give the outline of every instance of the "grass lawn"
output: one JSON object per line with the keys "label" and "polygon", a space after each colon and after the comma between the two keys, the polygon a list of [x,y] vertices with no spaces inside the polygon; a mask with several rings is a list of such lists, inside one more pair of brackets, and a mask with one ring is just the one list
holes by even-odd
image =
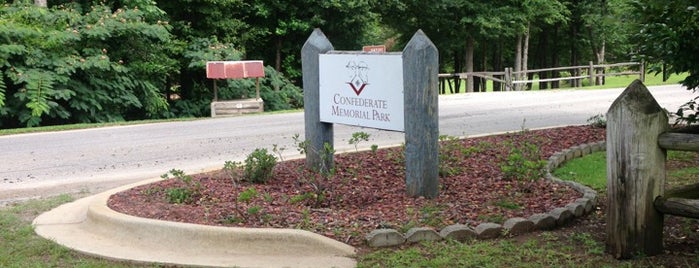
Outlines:
{"label": "grass lawn", "polygon": [[[585,78],[582,82],[583,87],[578,89],[597,89],[620,88],[625,88],[633,81],[640,77],[637,75],[624,75],[622,76],[615,76],[607,77],[604,85],[593,86],[589,86],[589,82]],[[671,75],[668,80],[663,82],[661,73],[657,75],[653,74],[646,74],[645,78],[644,85],[648,86],[667,85],[678,84],[688,75]],[[492,81],[487,81],[486,88],[486,92],[492,92],[493,85]],[[570,84],[562,80],[560,89],[571,89]],[[532,83],[532,90],[536,91],[539,90],[539,83]],[[465,92],[466,83],[460,83],[460,93]],[[446,94],[451,94],[447,85],[446,90]]]}
{"label": "grass lawn", "polygon": [[43,212],[55,207],[73,200],[68,194],[41,200],[33,200],[7,206],[0,209],[0,256],[0,267],[126,267],[134,267],[133,264],[120,263],[82,255],[36,235],[31,223],[34,218]]}

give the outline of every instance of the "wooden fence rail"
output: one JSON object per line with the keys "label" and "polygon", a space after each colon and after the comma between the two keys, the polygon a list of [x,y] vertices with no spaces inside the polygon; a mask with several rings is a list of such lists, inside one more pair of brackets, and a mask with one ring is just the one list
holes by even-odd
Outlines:
{"label": "wooden fence rail", "polygon": [[670,133],[667,115],[640,80],[636,80],[613,102],[607,114],[607,188],[608,200],[607,223],[607,250],[617,258],[627,259],[639,254],[649,256],[658,254],[662,252],[663,221],[666,214],[695,218],[699,218],[699,184],[692,185],[665,191],[665,172],[666,150],[699,151],[699,135],[682,133]]}
{"label": "wooden fence rail", "polygon": [[[481,72],[459,73],[451,73],[439,74],[440,84],[440,89],[442,94],[446,93],[447,86],[451,93],[458,93],[461,83],[467,83],[466,92],[472,92],[475,90],[469,87],[468,79],[480,79],[483,86],[489,80],[494,82],[494,90],[501,91],[523,90],[525,84],[569,81],[573,87],[582,87],[582,80],[588,80],[589,85],[603,84],[605,77],[611,76],[632,75],[639,75],[639,80],[644,81],[645,77],[645,73],[644,64],[637,62],[628,62],[608,64],[593,64],[592,61],[587,65],[547,68],[515,72],[512,68],[506,68],[501,72]],[[558,74],[565,71],[569,72],[570,76],[560,77]],[[615,72],[609,72],[617,68],[621,68],[626,70]],[[548,77],[548,72],[554,72],[553,77]],[[556,88],[556,84],[552,84],[551,88]],[[548,88],[548,86],[540,86],[540,88]],[[534,79],[536,74],[538,78]]]}

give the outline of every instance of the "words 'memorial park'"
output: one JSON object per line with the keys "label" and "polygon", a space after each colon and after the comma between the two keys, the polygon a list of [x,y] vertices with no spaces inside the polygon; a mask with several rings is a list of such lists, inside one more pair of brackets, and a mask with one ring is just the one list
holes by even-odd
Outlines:
{"label": "words 'memorial park'", "polygon": [[419,29],[401,52],[386,52],[382,50],[352,51],[335,51],[332,45],[320,29],[315,29],[302,48],[302,64],[305,112],[305,138],[308,146],[307,151],[306,166],[320,170],[333,168],[333,153],[328,154],[324,148],[333,147],[333,124],[336,123],[404,132],[405,136],[406,186],[407,194],[414,197],[421,196],[434,199],[438,193],[438,51],[429,38]]}

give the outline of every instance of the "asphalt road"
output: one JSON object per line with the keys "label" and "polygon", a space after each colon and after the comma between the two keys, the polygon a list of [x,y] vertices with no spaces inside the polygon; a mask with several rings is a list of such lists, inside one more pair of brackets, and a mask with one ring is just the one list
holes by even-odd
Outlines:
{"label": "asphalt road", "polygon": [[[0,136],[0,204],[13,200],[63,193],[88,192],[92,193],[143,179],[157,177],[173,168],[192,173],[221,168],[226,160],[241,161],[256,148],[272,149],[273,143],[284,149],[283,154],[286,159],[299,156],[292,138],[297,133],[303,140],[304,124],[302,111],[292,113],[268,114],[178,122],[161,123],[69,131]],[[592,116],[605,113],[613,101],[624,89],[604,90],[563,90],[520,92],[471,93],[439,97],[439,133],[454,136],[469,136],[554,126],[584,124]],[[334,129],[336,150],[340,151],[355,150],[347,141],[354,132],[362,131],[371,134],[370,141],[361,143],[362,148],[375,144],[384,147],[404,142],[403,133],[336,125]],[[650,88],[660,105],[672,112],[696,95],[678,86],[659,86]]]}

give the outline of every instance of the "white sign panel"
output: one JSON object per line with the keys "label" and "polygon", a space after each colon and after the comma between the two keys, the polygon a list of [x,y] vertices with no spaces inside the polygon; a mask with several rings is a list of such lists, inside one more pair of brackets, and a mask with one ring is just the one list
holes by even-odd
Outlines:
{"label": "white sign panel", "polygon": [[402,54],[320,54],[319,59],[319,91],[320,121],[398,131],[404,131],[404,108],[403,85]]}

